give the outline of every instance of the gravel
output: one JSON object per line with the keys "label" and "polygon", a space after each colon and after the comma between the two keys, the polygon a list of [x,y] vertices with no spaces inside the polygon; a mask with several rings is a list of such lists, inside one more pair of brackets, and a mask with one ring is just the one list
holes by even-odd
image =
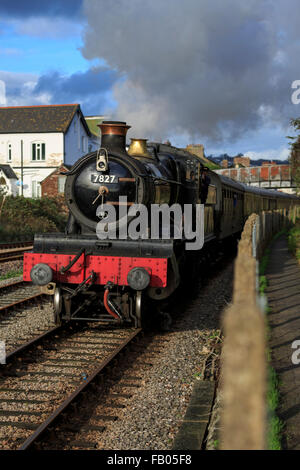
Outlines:
{"label": "gravel", "polygon": [[[14,261],[9,261],[1,263],[0,264],[0,277],[12,271],[17,272],[15,271],[19,271],[23,269],[23,260],[16,260]],[[0,281],[0,286],[4,284],[1,283],[4,283],[8,281],[8,283],[12,281],[12,278],[9,279],[4,281]],[[21,280],[21,275],[20,278]]]}
{"label": "gravel", "polygon": [[[85,331],[71,331],[66,332],[68,339],[57,335],[51,343],[51,349],[44,349],[40,345],[32,358],[33,362],[21,362],[13,367],[14,374],[5,378],[1,385],[10,391],[2,391],[1,396],[0,410],[1,416],[0,421],[10,423],[18,423],[23,422],[33,424],[39,424],[57,408],[63,399],[71,394],[94,369],[95,364],[109,356],[109,352],[105,346],[107,338],[116,345],[121,343],[132,331],[119,328],[108,332],[95,326]],[[17,441],[23,439],[32,432],[14,426],[1,424],[0,431],[1,449],[16,448],[21,443]],[[65,368],[61,361],[70,359],[76,363],[81,356],[90,361],[78,365],[70,364]],[[67,351],[72,348],[76,347],[76,357]],[[28,403],[28,401],[37,399],[42,403]],[[24,400],[26,402],[8,401],[12,399]],[[77,345],[85,342],[84,348]],[[26,414],[16,412],[24,410]],[[30,411],[35,411],[31,416]],[[96,350],[95,345],[99,345]],[[10,411],[15,412],[10,415]],[[55,363],[51,362],[54,358]]]}
{"label": "gravel", "polygon": [[17,276],[15,277],[3,280],[0,281],[0,287],[3,287],[14,283],[15,282],[20,281],[22,280],[22,276]]}
{"label": "gravel", "polygon": [[[205,361],[210,351],[211,339],[215,334],[219,334],[221,312],[231,299],[233,270],[233,266],[229,265],[209,280],[209,284],[199,289],[199,294],[191,300],[182,317],[178,316],[169,333],[157,333],[153,342],[153,348],[156,352],[146,350],[141,353],[138,360],[128,368],[123,378],[124,384],[135,381],[127,378],[136,376],[142,378],[137,381],[138,387],[127,387],[118,382],[111,389],[111,393],[131,393],[131,398],[117,401],[126,404],[125,408],[111,409],[111,414],[118,414],[118,420],[110,424],[104,423],[107,427],[103,433],[92,431],[85,433],[85,438],[97,442],[100,449],[115,450],[158,450],[171,449],[174,437],[178,431],[187,408],[195,380],[201,380]],[[26,337],[35,335],[38,330],[45,330],[53,326],[51,299],[41,305],[33,307],[20,307],[20,311],[15,316],[13,321],[0,327],[0,340],[5,340],[9,350]],[[57,384],[44,382],[36,377],[34,382],[29,385],[28,390],[40,389],[60,391],[62,395],[66,393],[68,388],[67,383],[58,378]],[[95,414],[108,414],[110,409],[99,406],[95,409]],[[65,348],[63,356],[75,359],[73,355],[69,356]],[[15,437],[25,433],[21,430],[16,432]],[[54,352],[48,356],[54,358],[58,355]],[[12,278],[6,283],[12,283]],[[180,312],[181,306],[176,309]],[[36,411],[40,408],[35,406]]]}
{"label": "gravel", "polygon": [[6,314],[0,314],[0,341],[5,341],[6,353],[11,351],[21,344],[26,342],[38,335],[54,326],[52,298],[49,300],[37,300],[38,305],[24,305],[16,306],[13,310],[9,310]]}
{"label": "gravel", "polygon": [[[177,320],[169,333],[156,335],[153,348],[159,349],[159,353],[147,352],[141,353],[140,359],[133,366],[129,367],[123,378],[123,382],[133,382],[125,377],[137,376],[142,378],[136,382],[141,386],[137,388],[127,388],[122,386],[122,382],[112,387],[109,393],[131,393],[131,398],[124,400],[125,408],[117,411],[119,420],[110,425],[105,424],[108,428],[101,434],[92,431],[85,433],[84,438],[98,443],[98,449],[112,450],[167,450],[172,448],[173,439],[178,431],[187,408],[195,380],[200,380],[203,373],[203,366],[210,350],[211,339],[215,333],[219,334],[220,315],[223,309],[231,299],[232,283],[232,264],[212,279],[206,287],[202,288],[196,299],[192,300],[183,317]],[[106,406],[97,406],[93,415],[116,414],[116,409],[109,410]],[[150,361],[153,366],[146,366]],[[83,435],[75,437],[83,439]]]}

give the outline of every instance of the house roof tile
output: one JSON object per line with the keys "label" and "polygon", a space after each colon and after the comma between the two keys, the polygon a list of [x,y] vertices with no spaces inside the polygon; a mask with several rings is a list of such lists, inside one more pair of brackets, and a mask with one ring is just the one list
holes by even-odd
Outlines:
{"label": "house roof tile", "polygon": [[17,107],[0,107],[0,133],[28,133],[59,132],[66,133],[76,112],[79,112],[81,118],[88,135],[90,135],[90,132],[80,108],[80,104],[66,104],[62,105],[23,106]]}
{"label": "house roof tile", "polygon": [[2,170],[6,177],[10,179],[18,179],[18,178],[10,165],[6,164],[0,164],[0,170]]}

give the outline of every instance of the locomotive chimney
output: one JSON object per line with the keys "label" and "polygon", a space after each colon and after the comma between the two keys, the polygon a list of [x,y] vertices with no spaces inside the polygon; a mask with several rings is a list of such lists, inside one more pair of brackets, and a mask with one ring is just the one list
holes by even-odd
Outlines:
{"label": "locomotive chimney", "polygon": [[126,135],[128,130],[131,126],[126,125],[126,122],[114,121],[104,121],[97,126],[101,129],[101,148],[104,148],[112,152],[114,151],[123,153],[126,152]]}

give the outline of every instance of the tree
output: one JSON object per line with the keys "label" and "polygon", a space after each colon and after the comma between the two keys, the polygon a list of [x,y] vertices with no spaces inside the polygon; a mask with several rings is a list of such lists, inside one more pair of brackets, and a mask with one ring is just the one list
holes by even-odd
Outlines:
{"label": "tree", "polygon": [[[296,136],[292,137],[288,135],[288,139],[292,140],[291,144],[291,153],[289,159],[293,179],[296,184],[297,189],[297,193],[300,193],[300,134]],[[300,117],[295,119],[291,119],[290,123],[296,132],[300,132]]]}

